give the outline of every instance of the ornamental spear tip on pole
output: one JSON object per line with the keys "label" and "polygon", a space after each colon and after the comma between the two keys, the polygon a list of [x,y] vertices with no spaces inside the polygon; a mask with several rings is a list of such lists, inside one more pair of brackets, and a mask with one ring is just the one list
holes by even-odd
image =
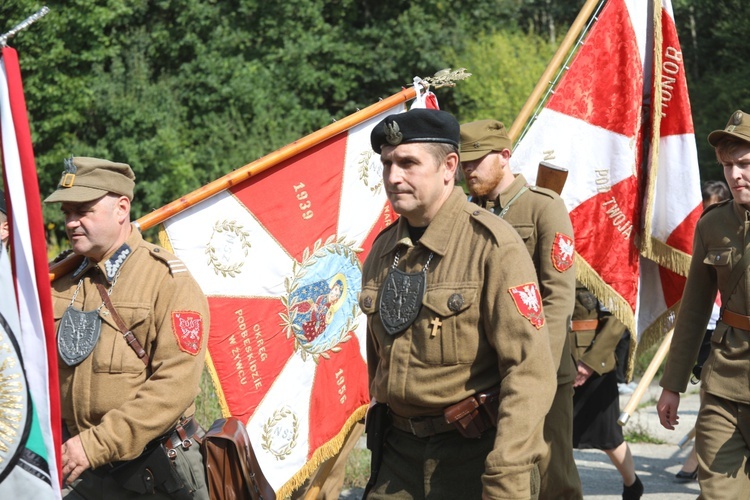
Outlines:
{"label": "ornamental spear tip on pole", "polygon": [[9,31],[1,36],[0,37],[0,48],[4,48],[7,44],[7,40],[13,36],[20,31],[26,28],[41,18],[45,15],[50,11],[48,7],[44,6],[38,11],[24,20]]}

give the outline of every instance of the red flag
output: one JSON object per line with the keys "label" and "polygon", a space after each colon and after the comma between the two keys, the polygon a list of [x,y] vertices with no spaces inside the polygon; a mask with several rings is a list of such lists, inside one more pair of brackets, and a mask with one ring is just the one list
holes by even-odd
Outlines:
{"label": "red flag", "polygon": [[400,104],[176,215],[164,223],[172,250],[184,261],[208,297],[210,306],[209,363],[224,411],[245,421],[262,470],[279,497],[287,496],[324,460],[337,452],[353,424],[364,416],[369,400],[365,347],[366,321],[356,302],[361,286],[361,266],[377,234],[395,219],[385,194],[379,157],[371,150],[369,138],[372,127],[386,115],[404,110]]}
{"label": "red flag", "polygon": [[38,417],[46,453],[40,449],[36,453],[50,463],[49,470],[52,484],[59,497],[60,472],[59,453],[61,446],[59,393],[55,336],[43,219],[34,157],[17,53],[13,48],[3,47],[0,69],[0,129],[2,133],[2,159],[9,219],[11,223],[11,251],[15,292],[18,303],[21,334],[21,349],[34,407]]}
{"label": "red flag", "polygon": [[[638,337],[659,319],[669,317],[669,309],[682,294],[696,218],[699,212],[700,190],[691,116],[679,46],[668,0],[657,6],[659,23],[649,24],[649,3],[636,0],[609,0],[604,6],[550,99],[517,146],[512,158],[512,167],[534,182],[538,163],[545,160],[569,169],[569,177],[562,195],[570,211],[575,233],[579,277]],[[652,109],[652,90],[655,84],[665,98]],[[655,40],[664,40],[663,45],[653,45]]]}

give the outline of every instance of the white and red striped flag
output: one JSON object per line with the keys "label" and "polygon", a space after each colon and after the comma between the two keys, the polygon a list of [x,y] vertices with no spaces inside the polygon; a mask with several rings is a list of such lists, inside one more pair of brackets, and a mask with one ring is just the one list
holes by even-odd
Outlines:
{"label": "white and red striped flag", "polygon": [[[24,447],[13,468],[0,484],[0,494],[4,498],[60,498],[59,452],[61,445],[61,423],[57,369],[57,358],[44,225],[34,157],[17,53],[13,48],[3,47],[0,65],[0,125],[4,181],[11,235],[10,241],[13,273],[11,289],[3,291],[1,299],[6,312],[9,306],[17,311],[19,324],[15,329],[31,399],[31,421]],[[4,425],[11,425],[11,421],[2,419],[5,414],[0,411],[0,418]],[[2,432],[6,438],[10,433]]]}
{"label": "white and red striped flag", "polygon": [[[651,2],[639,0],[609,0],[604,6],[548,102],[518,144],[511,160],[514,171],[522,172],[533,184],[539,162],[545,160],[568,169],[570,173],[562,195],[570,212],[575,234],[579,278],[639,337],[665,315],[681,296],[684,283],[679,276],[686,274],[694,227],[700,208],[700,186],[691,116],[679,46],[668,0],[656,5],[662,15],[650,16]],[[663,97],[661,105],[651,96],[655,74],[657,87]],[[640,253],[654,262],[641,263]]]}
{"label": "white and red striped flag", "polygon": [[280,499],[286,496],[326,459],[336,454],[354,424],[364,416],[369,400],[365,347],[366,319],[358,308],[357,297],[361,287],[361,266],[377,234],[396,219],[384,192],[381,162],[370,146],[370,129],[387,115],[405,110],[402,102],[238,184],[207,199],[163,222],[170,247],[185,263],[208,297],[211,315],[207,361],[225,414],[237,415],[246,425],[262,471]]}

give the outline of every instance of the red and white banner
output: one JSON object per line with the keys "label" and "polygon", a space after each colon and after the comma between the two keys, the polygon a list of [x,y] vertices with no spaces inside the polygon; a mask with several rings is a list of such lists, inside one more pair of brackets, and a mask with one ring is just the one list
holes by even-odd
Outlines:
{"label": "red and white banner", "polygon": [[[13,48],[3,47],[0,65],[0,125],[5,193],[11,232],[10,240],[14,289],[8,290],[3,289],[2,298],[4,305],[12,301],[17,306],[20,335],[16,335],[22,356],[35,416],[28,434],[24,452],[13,471],[0,485],[3,498],[14,496],[21,498],[51,498],[60,497],[59,451],[61,447],[59,393],[57,371],[57,358],[44,225],[34,157],[17,53]],[[3,425],[12,425],[11,421],[3,419]],[[10,434],[9,427],[2,435]]]}
{"label": "red and white banner", "polygon": [[209,363],[224,411],[245,421],[262,470],[279,497],[284,498],[324,460],[337,452],[352,425],[364,416],[369,400],[365,347],[366,319],[358,308],[357,297],[361,287],[361,266],[377,234],[395,219],[384,192],[381,162],[370,146],[370,129],[387,115],[404,110],[402,103],[168,219],[164,224],[173,251],[183,260],[206,294],[210,304]]}
{"label": "red and white banner", "polygon": [[[608,0],[551,97],[516,147],[511,160],[514,171],[522,172],[533,184],[539,162],[544,160],[568,169],[569,176],[562,195],[570,212],[575,234],[578,276],[638,337],[658,319],[666,316],[669,308],[681,295],[684,282],[677,276],[686,274],[694,227],[700,212],[700,187],[692,123],[681,55],[668,0],[664,1],[657,22],[650,23],[650,2],[639,0]],[[662,97],[661,103],[651,99],[654,82]],[[653,44],[655,28],[660,31],[661,46]],[[641,263],[640,253],[656,262]],[[656,144],[659,153],[651,159],[649,153]],[[647,313],[638,321],[636,315],[642,309]]]}

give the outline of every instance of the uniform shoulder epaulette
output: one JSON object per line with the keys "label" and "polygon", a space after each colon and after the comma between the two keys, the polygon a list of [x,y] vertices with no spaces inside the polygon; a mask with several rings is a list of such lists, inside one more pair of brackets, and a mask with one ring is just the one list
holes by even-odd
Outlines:
{"label": "uniform shoulder epaulette", "polygon": [[704,209],[705,210],[701,213],[700,218],[704,217],[706,214],[715,209],[721,206],[723,206],[731,202],[733,200],[731,199],[727,199],[729,200],[724,200],[720,202],[715,203]]}
{"label": "uniform shoulder epaulette", "polygon": [[536,193],[544,195],[550,198],[555,199],[560,196],[554,191],[550,189],[538,186],[529,185],[528,187],[530,191]]}
{"label": "uniform shoulder epaulette", "polygon": [[470,202],[466,205],[466,210],[469,214],[470,220],[474,221],[487,229],[495,241],[498,245],[504,238],[503,228],[506,226],[514,231],[509,224],[491,212]]}
{"label": "uniform shoulder epaulette", "polygon": [[144,241],[144,245],[148,248],[150,255],[155,259],[165,264],[169,269],[171,275],[176,276],[185,275],[185,276],[189,275],[187,267],[180,259],[170,252],[161,247]]}

